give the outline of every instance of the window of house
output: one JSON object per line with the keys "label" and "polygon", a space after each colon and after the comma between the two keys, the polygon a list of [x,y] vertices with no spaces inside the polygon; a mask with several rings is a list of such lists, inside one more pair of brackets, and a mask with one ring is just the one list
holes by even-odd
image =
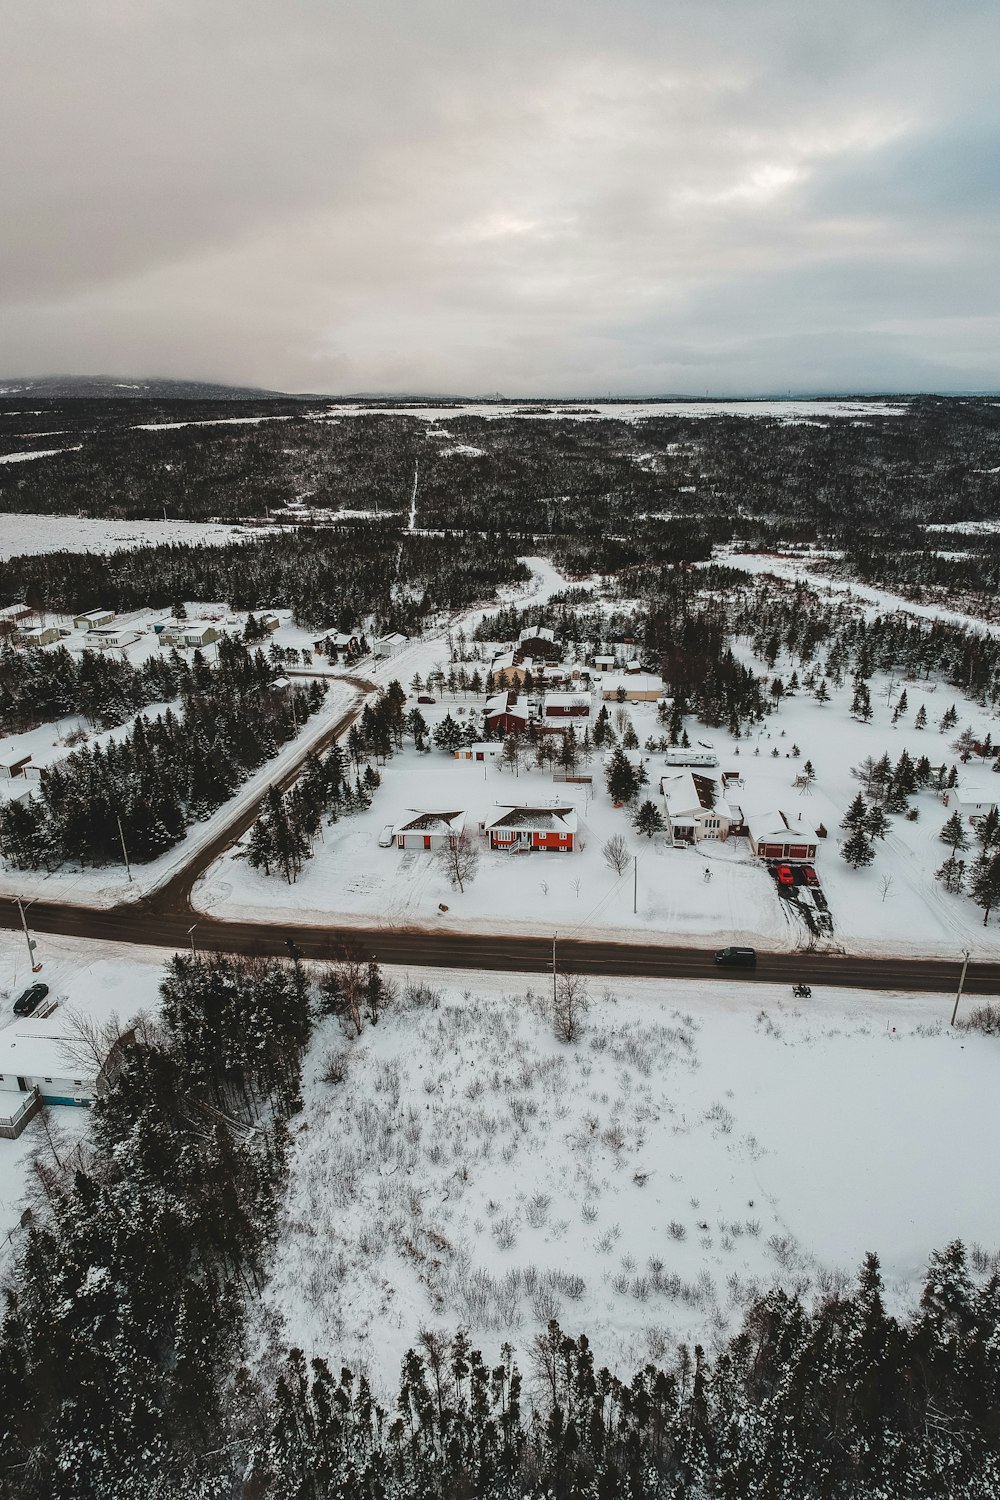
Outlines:
{"label": "window of house", "polygon": [[52,1078],[48,1076],[44,1076],[44,1081],[48,1083],[52,1082]]}

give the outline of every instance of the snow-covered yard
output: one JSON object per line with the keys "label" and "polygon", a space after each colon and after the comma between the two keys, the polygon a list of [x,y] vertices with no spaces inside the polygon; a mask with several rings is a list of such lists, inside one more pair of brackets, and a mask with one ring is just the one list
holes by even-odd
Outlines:
{"label": "snow-covered yard", "polygon": [[627,981],[596,987],[583,1036],[568,1046],[554,1040],[538,978],[436,975],[422,970],[423,998],[400,1003],[351,1043],[335,1020],[322,1023],[308,1057],[304,1113],[294,1122],[290,1179],[258,1336],[261,1359],[274,1337],[367,1371],[382,1390],[394,1384],[402,1355],[423,1329],[465,1326],[490,1361],[506,1339],[522,1349],[550,1316],[591,1339],[597,1357],[629,1370],[681,1338],[710,1342],[734,1327],[753,1292],[775,1283],[826,1292],[854,1273],[866,1250],[881,1255],[890,1303],[904,1306],[919,1281],[929,1251],[959,1236],[991,1255],[1000,1243],[1000,1205],[984,1187],[980,1143],[1000,1127],[1000,1041],[948,1028],[948,1001],[916,996],[819,995],[801,1008],[778,988]]}
{"label": "snow-covered yard", "polygon": [[[590,768],[594,786],[555,783],[550,773],[522,769],[517,776],[497,763],[456,761],[439,751],[419,756],[409,744],[381,770],[382,783],[369,810],[327,827],[294,887],[250,869],[239,850],[229,852],[207,873],[196,897],[199,908],[220,916],[275,920],[277,911],[293,906],[302,921],[427,926],[627,938],[662,933],[668,941],[746,941],[777,949],[803,946],[811,940],[805,924],[779,896],[772,878],[742,837],[683,849],[635,834],[629,812],[613,808],[605,790],[603,758],[597,754]],[[869,953],[956,956],[965,946],[982,955],[1000,952],[1000,924],[983,925],[981,912],[967,896],[947,895],[933,876],[948,852],[937,837],[949,814],[939,794],[924,790],[911,799],[919,818],[893,817],[871,867],[852,871],[839,855],[840,823],[859,786],[850,771],[867,756],[927,755],[933,765],[958,761],[951,742],[966,723],[983,734],[992,724],[981,708],[948,687],[874,677],[871,686],[873,719],[867,724],[850,717],[851,686],[831,687],[831,701],[821,704],[806,690],[785,696],[778,711],[747,740],[689,722],[690,737],[714,744],[722,770],[739,772],[743,782],[729,794],[745,811],[782,809],[813,827],[826,826],[815,864],[834,918],[833,946]],[[467,811],[467,827],[483,850],[477,874],[464,893],[454,890],[434,854],[378,847],[381,828],[402,820],[409,809]],[[573,854],[490,852],[477,823],[507,801],[538,804],[564,801],[578,810],[581,844]],[[618,877],[603,860],[602,847],[614,833],[623,835],[639,866]],[[626,706],[641,744],[664,733],[653,703]],[[446,713],[479,714],[481,702],[460,699],[420,710],[432,726]],[[665,770],[663,752],[653,752],[646,763],[650,794]],[[952,702],[958,711],[958,728],[942,735],[936,725]],[[805,790],[793,785],[806,760],[811,760],[817,780]],[[908,712],[893,726],[891,711],[903,686],[907,689]],[[960,771],[981,782],[990,771],[975,760]],[[913,726],[920,706],[927,708],[928,728]]]}
{"label": "snow-covered yard", "polygon": [[[177,543],[203,545],[222,544],[261,535],[258,527],[250,530],[224,523],[195,523],[176,520],[127,521],[26,513],[4,513],[0,522],[0,560],[20,555],[63,551],[108,553],[138,546]],[[0,460],[9,462],[38,456],[34,454],[16,454]]]}

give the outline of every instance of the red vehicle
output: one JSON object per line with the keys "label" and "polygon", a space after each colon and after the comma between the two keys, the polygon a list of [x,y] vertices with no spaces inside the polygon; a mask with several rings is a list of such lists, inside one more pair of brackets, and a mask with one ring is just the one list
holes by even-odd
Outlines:
{"label": "red vehicle", "polygon": [[795,877],[791,866],[787,864],[780,864],[776,866],[775,874],[779,883],[785,886],[790,886],[795,884]]}
{"label": "red vehicle", "polygon": [[804,866],[802,870],[802,874],[806,884],[812,887],[818,887],[820,883],[813,866]]}

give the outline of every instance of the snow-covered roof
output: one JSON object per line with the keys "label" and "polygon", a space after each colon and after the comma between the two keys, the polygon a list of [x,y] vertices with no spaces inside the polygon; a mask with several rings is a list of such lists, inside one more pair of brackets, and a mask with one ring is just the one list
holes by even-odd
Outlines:
{"label": "snow-covered roof", "polygon": [[524,641],[537,639],[555,642],[555,636],[552,630],[544,627],[534,626],[528,626],[519,633],[518,640],[519,644]]}
{"label": "snow-covered roof", "polygon": [[526,696],[517,696],[505,691],[488,699],[486,706],[486,717],[490,718],[505,714],[509,714],[527,720],[529,715],[528,700]]}
{"label": "snow-covered roof", "polygon": [[621,686],[626,692],[653,691],[663,692],[662,678],[651,673],[602,673],[601,678],[601,687],[604,692],[615,691]]}
{"label": "snow-covered roof", "polygon": [[543,807],[515,804],[498,805],[497,812],[484,821],[487,831],[497,828],[514,828],[535,832],[576,832],[578,822],[576,809],[565,805]]}
{"label": "snow-covered roof", "polygon": [[495,673],[499,671],[509,670],[514,664],[514,651],[512,650],[500,654],[494,658],[490,670]]}
{"label": "snow-covered roof", "polygon": [[797,842],[816,843],[816,832],[800,820],[791,818],[781,810],[770,810],[747,814],[745,820],[751,839],[755,842]]}
{"label": "snow-covered roof", "polygon": [[408,641],[408,637],[402,633],[393,631],[377,639],[376,644],[402,644]]}
{"label": "snow-covered roof", "polygon": [[589,703],[589,695],[581,689],[575,691],[548,691],[544,693],[543,701],[545,705],[560,706],[569,706]]}
{"label": "snow-covered roof", "polygon": [[996,805],[1000,788],[991,784],[973,782],[962,780],[954,788],[955,800],[964,806],[971,806],[988,808]]}
{"label": "snow-covered roof", "polygon": [[114,615],[114,611],[106,608],[98,608],[79,613],[75,618],[86,620],[99,619]]}
{"label": "snow-covered roof", "polygon": [[441,833],[458,836],[463,831],[466,818],[466,811],[423,811],[410,809],[408,817],[393,826],[393,836],[408,832]]}
{"label": "snow-covered roof", "polygon": [[66,1055],[67,1037],[59,1022],[42,1019],[26,1019],[14,1022],[0,1033],[0,1073],[38,1078],[80,1079],[82,1084],[93,1086],[95,1079],[94,1063],[70,1059]]}
{"label": "snow-covered roof", "polygon": [[17,619],[34,612],[30,607],[23,603],[16,603],[9,605],[0,607],[0,619]]}

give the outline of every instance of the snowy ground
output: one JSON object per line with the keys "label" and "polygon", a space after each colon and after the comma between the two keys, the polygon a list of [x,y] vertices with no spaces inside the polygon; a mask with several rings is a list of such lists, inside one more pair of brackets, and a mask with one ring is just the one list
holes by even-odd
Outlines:
{"label": "snowy ground", "polygon": [[[924,619],[939,620],[990,635],[1000,633],[1000,626],[989,624],[977,616],[963,613],[940,605],[915,603],[889,591],[855,581],[833,578],[824,573],[809,570],[807,556],[796,554],[785,555],[732,552],[719,548],[713,561],[756,575],[768,575],[809,586],[822,597],[840,596],[861,606],[869,617],[898,612]],[[818,558],[829,554],[813,554]]]}
{"label": "snowy ground", "polygon": [[332,683],[322,709],[308,720],[297,737],[281,747],[277,756],[270,760],[242,785],[236,795],[204,821],[193,824],[179,843],[155,861],[133,868],[131,883],[122,865],[99,869],[61,869],[53,873],[20,871],[0,858],[0,895],[73,902],[102,908],[140,899],[160,887],[217,835],[219,828],[251,803],[309,747],[329,731],[330,725],[363,695],[347,683]]}
{"label": "snowy ground", "polygon": [[[422,927],[645,939],[651,934],[713,946],[742,941],[773,949],[804,947],[811,939],[743,838],[679,850],[635,834],[628,813],[614,808],[604,789],[602,757],[592,763],[593,787],[555,783],[549,773],[522,770],[517,777],[497,764],[455,761],[438,751],[418,756],[410,744],[386,766],[370,811],[328,827],[292,891],[281,879],[248,869],[240,849],[229,852],[207,872],[196,894],[197,907],[218,916],[273,921],[292,905],[302,921]],[[1000,953],[1000,924],[983,927],[982,914],[966,896],[947,896],[933,876],[947,853],[937,837],[949,813],[938,794],[922,791],[913,800],[919,820],[890,819],[891,830],[868,870],[851,871],[837,852],[841,819],[859,788],[850,767],[887,751],[894,762],[905,747],[914,759],[925,753],[934,765],[958,760],[950,745],[958,730],[942,736],[935,724],[954,701],[960,722],[999,738],[996,723],[951,688],[874,677],[871,686],[873,721],[868,725],[850,718],[851,686],[831,687],[831,702],[819,705],[807,691],[786,698],[755,737],[736,742],[725,731],[689,724],[690,737],[713,742],[723,770],[739,771],[744,782],[731,795],[747,811],[781,809],[829,832],[815,862],[834,917],[833,945],[854,952],[952,957],[968,946],[976,957]],[[578,808],[582,845],[574,855],[518,854],[483,849],[477,874],[463,894],[453,889],[433,853],[378,848],[379,832],[411,810],[466,810],[472,835],[498,802],[555,802]],[[638,862],[635,890],[631,868],[620,878],[607,867],[601,849],[613,834],[622,834]],[[652,703],[627,706],[641,744],[662,734]],[[460,700],[421,710],[431,725],[448,711],[479,712],[482,704]],[[812,761],[817,780],[807,793],[792,786],[806,758]],[[893,727],[890,713],[904,685],[909,699],[907,714]],[[645,763],[652,789],[666,769],[660,752]],[[916,730],[913,721],[921,704],[927,709],[929,728]],[[991,773],[975,761],[962,771],[979,780]]]}
{"label": "snowy ground", "polygon": [[[415,978],[441,991],[440,1005],[400,1005],[350,1043],[335,1020],[323,1023],[308,1057],[305,1114],[295,1123],[289,1187],[258,1335],[262,1360],[273,1337],[368,1372],[382,1392],[395,1385],[402,1356],[423,1329],[465,1326],[490,1361],[506,1339],[522,1349],[551,1315],[592,1340],[597,1358],[627,1370],[683,1338],[707,1343],[733,1329],[756,1289],[778,1284],[827,1291],[854,1274],[866,1250],[880,1254],[892,1306],[911,1300],[930,1251],[958,1236],[992,1254],[1000,1243],[1000,1204],[983,1188],[982,1159],[970,1143],[990,1139],[1000,1126],[997,1040],[951,1030],[943,998],[836,993],[799,1008],[777,987],[621,981],[596,991],[583,1038],[567,1046],[554,1041],[541,998],[525,998],[538,977],[460,977],[423,971]],[[343,1054],[346,1081],[324,1082],[330,1058]]]}
{"label": "snowy ground", "polygon": [[870,416],[902,416],[908,414],[909,402],[877,402],[854,399],[836,400],[805,400],[767,401],[703,401],[567,402],[525,401],[516,405],[501,405],[493,403],[459,403],[454,405],[427,403],[399,406],[336,404],[329,406],[322,415],[335,418],[375,415],[412,417],[429,421],[469,416],[491,419],[522,417],[526,419],[566,418],[632,421],[650,417],[674,416],[684,418],[698,418],[730,415],[775,418],[788,421],[803,421],[820,418],[852,418]]}
{"label": "snowy ground", "polygon": [[[164,951],[46,936],[39,937],[35,957],[42,967],[39,974],[32,975],[26,945],[21,932],[0,931],[0,1031],[13,1022],[12,1001],[35,979],[46,983],[59,1005],[103,1024],[114,1016],[124,1023],[140,1012],[154,1013],[159,1004],[158,990],[165,956]],[[46,1128],[69,1144],[85,1135],[91,1117],[86,1109],[52,1107],[46,1111],[45,1125],[37,1116],[16,1141],[0,1140],[0,1268],[16,1241],[21,1210],[33,1200],[31,1158],[47,1146]],[[0,1101],[16,1097],[0,1094]]]}
{"label": "snowy ground", "polygon": [[[248,530],[222,523],[193,523],[181,521],[118,521],[65,516],[16,513],[3,513],[0,517],[0,559],[4,560],[17,555],[63,551],[107,553],[137,546],[171,543],[218,544],[260,535],[260,528]],[[7,455],[1,462],[37,456],[33,454]]]}

